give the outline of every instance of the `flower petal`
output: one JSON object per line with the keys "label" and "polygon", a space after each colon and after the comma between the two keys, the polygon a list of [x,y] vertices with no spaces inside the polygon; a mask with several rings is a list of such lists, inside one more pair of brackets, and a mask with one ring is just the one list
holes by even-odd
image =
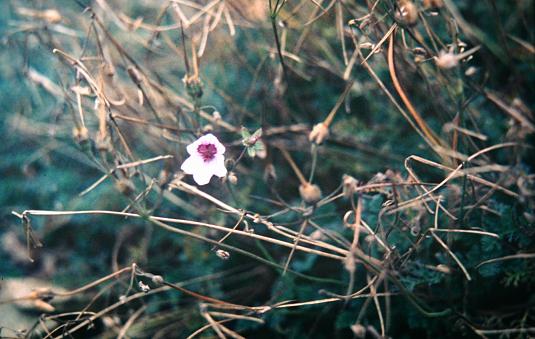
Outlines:
{"label": "flower petal", "polygon": [[192,155],[197,154],[197,149],[199,145],[204,144],[212,144],[216,147],[217,151],[217,154],[223,154],[226,150],[224,145],[220,143],[218,139],[212,134],[210,133],[202,136],[194,142],[187,146],[187,150],[188,154]]}
{"label": "flower petal", "polygon": [[227,175],[227,170],[224,163],[224,156],[219,154],[217,155],[216,155],[214,159],[207,164],[210,171],[215,175],[219,177],[223,177]]}
{"label": "flower petal", "polygon": [[213,174],[210,170],[204,169],[205,170],[198,171],[193,174],[193,178],[195,182],[199,185],[204,185],[208,184]]}
{"label": "flower petal", "polygon": [[181,170],[182,170],[187,174],[194,174],[198,172],[204,171],[205,166],[202,157],[201,157],[197,155],[192,155],[186,159],[181,166]]}

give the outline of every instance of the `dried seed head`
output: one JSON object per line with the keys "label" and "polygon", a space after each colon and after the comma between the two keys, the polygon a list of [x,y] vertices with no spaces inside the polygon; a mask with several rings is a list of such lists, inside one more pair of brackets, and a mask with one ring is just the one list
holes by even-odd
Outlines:
{"label": "dried seed head", "polygon": [[350,327],[352,331],[357,338],[364,338],[366,334],[366,328],[362,325],[358,323],[356,323],[350,326]]}
{"label": "dried seed head", "polygon": [[317,202],[321,199],[321,192],[320,188],[316,185],[315,184],[305,183],[306,184],[301,184],[299,187],[299,191],[302,198],[306,203],[313,204]]}
{"label": "dried seed head", "polygon": [[326,124],[322,122],[315,125],[309,135],[309,141],[313,142],[319,145],[320,144],[329,136],[329,129],[327,125]]}
{"label": "dried seed head", "polygon": [[400,1],[400,5],[397,14],[398,19],[402,22],[406,24],[411,26],[416,24],[418,19],[418,9],[416,5],[411,1],[407,0],[403,0],[405,1]]}

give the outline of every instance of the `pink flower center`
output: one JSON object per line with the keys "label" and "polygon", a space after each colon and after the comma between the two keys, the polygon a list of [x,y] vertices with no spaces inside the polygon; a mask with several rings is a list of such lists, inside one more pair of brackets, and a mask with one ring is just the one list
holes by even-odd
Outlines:
{"label": "pink flower center", "polygon": [[216,146],[215,145],[210,143],[205,143],[207,144],[202,144],[197,147],[197,151],[201,156],[205,162],[212,160],[217,152]]}

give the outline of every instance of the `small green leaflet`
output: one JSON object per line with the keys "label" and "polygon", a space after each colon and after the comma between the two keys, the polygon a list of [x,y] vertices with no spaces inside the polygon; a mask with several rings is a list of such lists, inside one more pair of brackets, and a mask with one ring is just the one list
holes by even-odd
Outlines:
{"label": "small green leaflet", "polygon": [[247,152],[249,156],[254,158],[258,152],[264,151],[264,144],[260,139],[262,135],[262,129],[260,128],[258,129],[251,135],[247,128],[242,127],[241,131],[242,137],[242,144],[247,148]]}

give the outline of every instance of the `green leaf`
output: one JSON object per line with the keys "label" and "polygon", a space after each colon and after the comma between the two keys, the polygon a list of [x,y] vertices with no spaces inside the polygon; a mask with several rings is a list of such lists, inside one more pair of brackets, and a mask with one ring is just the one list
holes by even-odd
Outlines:
{"label": "green leaf", "polygon": [[250,138],[251,135],[247,128],[246,128],[242,126],[241,131],[241,133],[243,141],[244,141]]}

